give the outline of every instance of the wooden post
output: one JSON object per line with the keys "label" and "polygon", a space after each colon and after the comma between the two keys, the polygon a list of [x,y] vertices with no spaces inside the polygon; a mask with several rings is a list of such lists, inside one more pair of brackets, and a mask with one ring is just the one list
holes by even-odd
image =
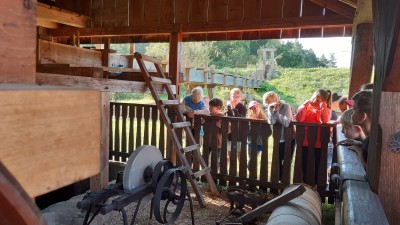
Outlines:
{"label": "wooden post", "polygon": [[399,145],[399,140],[395,141],[391,139],[400,133],[400,94],[400,67],[397,62],[400,58],[400,23],[399,25],[400,16],[398,12],[400,8],[400,2],[396,1],[384,1],[372,0],[373,15],[374,21],[373,25],[374,33],[374,51],[375,55],[374,59],[375,71],[374,78],[373,103],[370,138],[368,153],[368,160],[367,177],[372,190],[377,193],[379,197],[388,220],[390,224],[396,224],[400,219],[400,205],[396,204],[400,201],[400,178],[398,175],[400,168],[400,154],[395,151],[394,143]]}
{"label": "wooden post", "polygon": [[100,160],[100,173],[95,176],[90,178],[90,191],[98,191],[108,186],[109,174],[109,127],[110,107],[110,103],[109,92],[102,92],[101,97],[102,95],[101,118],[101,125]]}
{"label": "wooden post", "polygon": [[349,96],[350,98],[359,91],[361,85],[366,83],[370,83],[371,79],[373,63],[373,51],[372,24],[368,23],[357,24],[355,34],[353,40],[352,58],[351,65],[351,75],[349,87]]}
{"label": "wooden post", "polygon": [[170,35],[170,43],[169,64],[169,76],[172,81],[175,86],[176,84],[176,99],[180,99],[180,67],[181,53],[182,37],[182,33],[178,32],[172,32]]}
{"label": "wooden post", "polygon": [[9,1],[1,0],[0,15],[1,32],[0,37],[0,55],[4,57],[0,57],[0,83],[20,83],[31,84],[35,83],[36,66],[36,46],[37,42],[36,37],[36,1],[30,4],[34,6],[30,8],[24,6],[24,1]]}
{"label": "wooden post", "polygon": [[[180,69],[181,49],[182,37],[182,33],[178,32],[174,32],[170,33],[170,41],[169,64],[169,77],[174,85],[176,85],[176,99],[180,100]],[[177,159],[176,154],[176,150],[177,152],[176,146],[172,146],[171,138],[167,138],[167,154],[169,151],[171,157],[170,159],[173,164],[176,165]]]}

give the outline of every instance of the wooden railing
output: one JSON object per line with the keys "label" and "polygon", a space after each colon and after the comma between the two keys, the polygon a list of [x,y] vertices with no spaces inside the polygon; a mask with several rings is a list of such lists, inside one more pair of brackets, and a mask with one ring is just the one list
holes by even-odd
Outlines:
{"label": "wooden railing", "polygon": [[[335,124],[317,124],[292,122],[289,127],[285,129],[285,147],[282,166],[279,154],[279,149],[282,125],[277,124],[272,127],[264,120],[254,120],[242,118],[196,115],[193,124],[194,137],[198,143],[202,142],[202,153],[203,157],[212,170],[212,174],[216,182],[221,185],[229,185],[233,183],[254,185],[263,188],[282,189],[291,183],[298,183],[305,182],[316,187],[321,195],[329,197],[329,202],[333,204],[333,190],[327,190],[327,167],[328,157],[329,144],[332,132],[336,136]],[[150,144],[159,148],[164,157],[171,158],[172,147],[167,147],[167,134],[165,126],[159,118],[159,114],[156,106],[148,105],[121,103],[111,103],[110,124],[110,160],[126,162],[131,152],[138,147],[145,144]],[[294,136],[297,146],[301,146],[305,137],[310,144],[315,143],[316,135],[319,128],[321,136],[321,156],[319,169],[317,178],[312,166],[308,166],[307,176],[303,178],[302,153],[302,148],[296,147],[292,155],[291,144]],[[222,137],[221,147],[218,151],[218,143],[217,139],[219,132]],[[200,169],[198,163],[194,161],[192,165],[195,171]],[[314,154],[307,154],[310,156],[309,163],[314,162]],[[313,152],[314,146],[310,145],[308,151]],[[201,126],[204,131],[204,136],[200,136]],[[336,148],[334,147],[332,156],[336,156]],[[257,145],[262,148],[258,154]],[[305,129],[309,130],[306,138]],[[336,138],[331,141],[336,145]],[[336,162],[336,157],[333,157],[333,162]],[[186,138],[180,134],[180,138]],[[188,154],[188,160],[192,159]]]}
{"label": "wooden railing", "polygon": [[164,158],[166,155],[166,135],[165,126],[159,118],[159,113],[155,105],[134,104],[126,103],[110,103],[110,147],[109,145],[110,152],[109,156],[111,160],[123,162],[127,161],[131,153],[138,147],[142,145],[153,145],[160,149]]}
{"label": "wooden railing", "polygon": [[[335,224],[351,225],[362,224],[380,224],[384,225],[389,224],[379,198],[371,189],[366,178],[366,172],[357,156],[355,152],[348,149],[344,146],[338,146],[338,159],[339,171],[341,187],[339,191],[342,203],[338,205],[343,207],[336,207],[336,215],[341,215],[340,222]],[[338,140],[346,139],[341,132],[338,132]],[[337,129],[341,129],[340,125]]]}

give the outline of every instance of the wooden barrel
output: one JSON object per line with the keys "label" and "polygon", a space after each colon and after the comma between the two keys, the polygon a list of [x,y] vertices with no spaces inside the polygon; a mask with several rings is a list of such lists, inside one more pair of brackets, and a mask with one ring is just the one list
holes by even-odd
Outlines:
{"label": "wooden barrel", "polygon": [[[273,211],[266,225],[284,225],[320,225],[322,216],[322,206],[321,199],[318,193],[311,187],[307,185],[301,184],[305,186],[306,190],[302,195],[290,201],[284,205],[279,207]],[[284,194],[298,186],[300,184],[294,184],[289,186],[284,190],[282,194]]]}

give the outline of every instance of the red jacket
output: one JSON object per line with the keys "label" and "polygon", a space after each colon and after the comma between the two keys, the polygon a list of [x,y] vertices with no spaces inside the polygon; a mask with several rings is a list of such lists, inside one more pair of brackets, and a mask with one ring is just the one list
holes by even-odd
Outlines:
{"label": "red jacket", "polygon": [[[316,107],[312,105],[309,101],[307,101],[299,107],[297,112],[296,117],[297,122],[319,123],[327,123],[330,119],[331,115],[331,111],[326,105],[326,103],[321,104]],[[320,128],[318,128],[317,137],[315,148],[321,148],[320,135]],[[308,146],[308,127],[306,127],[305,130],[305,135],[303,143],[303,146]]]}

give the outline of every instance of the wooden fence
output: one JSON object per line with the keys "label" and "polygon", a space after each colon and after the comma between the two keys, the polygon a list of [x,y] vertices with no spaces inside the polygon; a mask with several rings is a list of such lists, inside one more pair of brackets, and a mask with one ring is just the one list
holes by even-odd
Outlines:
{"label": "wooden fence", "polygon": [[[327,187],[327,166],[322,166],[336,162],[336,133],[335,124],[317,124],[292,122],[289,127],[284,130],[285,141],[283,154],[279,155],[279,149],[282,125],[278,124],[271,127],[265,120],[255,120],[242,118],[195,115],[193,130],[195,138],[198,143],[202,142],[202,154],[207,164],[211,166],[213,176],[216,182],[221,185],[243,184],[254,185],[263,188],[282,189],[291,183],[300,183],[304,182],[316,187],[321,196],[329,197],[329,202],[333,204],[333,186]],[[123,162],[127,161],[131,152],[140,145],[149,144],[156,146],[160,149],[164,157],[171,158],[171,147],[166,148],[167,138],[165,125],[159,119],[159,114],[156,107],[152,105],[131,104],[123,103],[111,103],[110,134],[110,159]],[[321,136],[321,154],[318,172],[314,171],[314,156],[313,152],[318,130]],[[303,146],[304,138],[308,138],[307,174],[303,177],[302,148],[297,147],[292,151],[292,141],[296,141],[296,146]],[[199,164],[193,160],[193,170],[199,170]],[[218,149],[218,135],[223,137]],[[333,151],[333,158],[328,155],[329,150]],[[204,136],[200,136],[201,127],[203,128]],[[328,145],[332,139],[333,145]],[[178,136],[185,138],[183,134]],[[188,160],[192,158],[188,155]]]}

